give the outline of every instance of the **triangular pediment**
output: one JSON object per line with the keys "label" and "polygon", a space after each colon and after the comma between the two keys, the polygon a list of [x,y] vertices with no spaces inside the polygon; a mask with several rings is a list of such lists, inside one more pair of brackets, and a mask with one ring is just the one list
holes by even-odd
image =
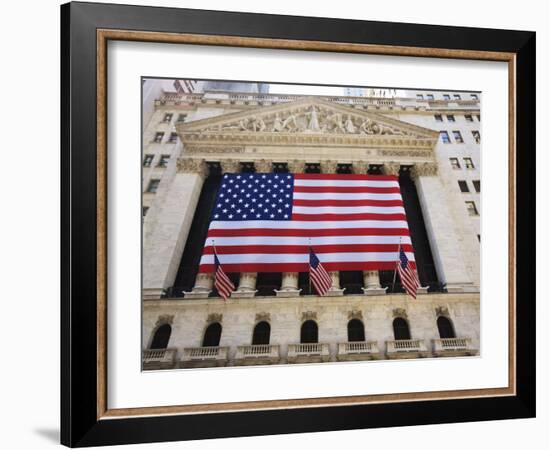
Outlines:
{"label": "triangular pediment", "polygon": [[179,124],[177,129],[184,142],[188,140],[202,140],[215,136],[219,137],[223,135],[234,142],[237,136],[250,137],[255,135],[270,136],[274,138],[285,136],[331,136],[345,138],[388,138],[427,141],[434,143],[438,136],[438,132],[369,111],[363,110],[314,97],[306,97],[297,101],[243,111]]}

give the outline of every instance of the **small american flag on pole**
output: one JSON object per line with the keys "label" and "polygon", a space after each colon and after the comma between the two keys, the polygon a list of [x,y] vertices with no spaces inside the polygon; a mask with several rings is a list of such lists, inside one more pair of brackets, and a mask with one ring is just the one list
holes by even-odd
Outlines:
{"label": "small american flag on pole", "polygon": [[225,273],[223,269],[216,253],[214,253],[215,267],[215,280],[214,285],[218,292],[221,297],[225,300],[228,298],[235,289],[235,287],[233,283]]}
{"label": "small american flag on pole", "polygon": [[309,268],[310,278],[313,285],[319,296],[325,295],[332,286],[332,280],[330,276],[326,270],[325,270],[315,252],[310,248]]}
{"label": "small american flag on pole", "polygon": [[408,259],[406,254],[403,249],[400,243],[399,245],[399,259],[397,262],[397,269],[403,286],[408,295],[409,295],[414,299],[416,299],[417,290],[420,286],[418,276],[415,270],[411,266]]}

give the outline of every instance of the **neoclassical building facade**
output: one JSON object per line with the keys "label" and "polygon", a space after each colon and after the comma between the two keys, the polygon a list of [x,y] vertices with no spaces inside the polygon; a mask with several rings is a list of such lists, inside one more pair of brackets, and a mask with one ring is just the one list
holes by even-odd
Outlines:
{"label": "neoclassical building facade", "polygon": [[[480,218],[480,108],[478,93],[437,93],[417,92],[397,98],[348,97],[317,97],[220,91],[189,94],[165,91],[154,103],[154,112],[143,130],[143,325],[142,345],[144,370],[264,364],[305,363],[444,356],[470,356],[479,354]],[[212,275],[197,273],[216,193],[223,173],[256,172],[391,174],[398,175],[422,286],[415,301],[405,294],[393,271],[331,272],[333,287],[324,297],[313,294],[306,273],[243,273],[230,275],[237,289],[226,302],[216,294]]]}

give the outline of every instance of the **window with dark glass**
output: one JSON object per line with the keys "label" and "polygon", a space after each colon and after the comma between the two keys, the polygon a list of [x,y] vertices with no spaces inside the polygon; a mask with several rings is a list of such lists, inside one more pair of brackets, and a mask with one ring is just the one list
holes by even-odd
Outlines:
{"label": "window with dark glass", "polygon": [[156,193],[159,185],[160,183],[160,179],[151,179],[148,186],[147,191],[149,193]]}
{"label": "window with dark glass", "polygon": [[435,114],[434,117],[437,122],[442,122],[443,120],[443,118],[441,114]]}
{"label": "window with dark glass", "polygon": [[465,193],[469,192],[469,189],[466,181],[464,180],[458,180],[458,184],[461,192]]}
{"label": "window with dark glass", "polygon": [[437,320],[437,325],[439,333],[441,339],[445,339],[456,338],[452,323],[448,318],[443,316],[439,316]]}
{"label": "window with dark glass", "polygon": [[170,324],[163,324],[156,330],[151,343],[150,349],[163,349],[167,348],[171,333],[172,330]]}
{"label": "window with dark glass", "polygon": [[478,100],[479,98],[477,94],[470,94],[472,100]]}
{"label": "window with dark glass", "polygon": [[463,139],[460,131],[454,130],[453,132],[453,136],[456,142],[459,143],[463,143],[464,141]]}
{"label": "window with dark glass", "polygon": [[480,132],[477,130],[472,130],[472,135],[476,143],[480,144]]}
{"label": "window with dark glass", "polygon": [[216,322],[210,324],[206,329],[204,334],[202,346],[205,347],[215,347],[219,346],[220,341],[221,337],[222,327],[220,323]]}
{"label": "window with dark glass", "polygon": [[448,114],[447,116],[446,114],[447,120],[447,121],[451,122],[455,122],[455,116],[452,114]]}
{"label": "window with dark glass", "polygon": [[177,120],[177,122],[185,122],[187,115],[188,114],[179,114]]}
{"label": "window with dark glass", "polygon": [[475,216],[479,215],[475,202],[471,201],[467,201],[465,202],[466,204],[467,210],[470,216]]}
{"label": "window with dark glass", "polygon": [[420,100],[422,100],[424,98],[423,95],[424,94],[416,94],[416,98]]}
{"label": "window with dark glass", "polygon": [[306,163],[304,172],[307,173],[321,173],[320,163]]}
{"label": "window with dark glass", "polygon": [[473,162],[472,158],[468,157],[464,157],[466,158],[463,158],[465,165],[466,168],[469,169],[474,169],[475,167],[473,163]]}
{"label": "window with dark glass", "polygon": [[451,142],[449,135],[447,131],[440,131],[440,135],[442,142],[446,144],[450,144]]}
{"label": "window with dark glass", "polygon": [[455,94],[453,95],[454,99],[459,100],[461,100],[461,95],[459,94]]}
{"label": "window with dark glass", "polygon": [[161,156],[158,162],[157,167],[165,168],[167,166],[170,155],[161,155]]}
{"label": "window with dark glass", "polygon": [[452,97],[448,94],[443,94],[443,99],[446,100],[450,100],[451,98]]}
{"label": "window with dark glass", "polygon": [[281,162],[275,162],[277,163],[273,163],[273,172],[276,173],[287,173],[289,172],[287,163]]}
{"label": "window with dark glass", "polygon": [[146,216],[149,209],[149,207],[148,206],[144,206],[143,208],[142,206],[142,217],[145,217]]}
{"label": "window with dark glass", "polygon": [[481,120],[480,115],[481,114],[476,114],[476,117],[479,122]]}
{"label": "window with dark glass", "polygon": [[475,191],[479,193],[480,191],[480,180],[474,180],[472,181]]}
{"label": "window with dark glass", "polygon": [[353,319],[348,322],[348,342],[365,342],[365,336],[364,325],[362,321],[358,319]]}
{"label": "window with dark glass", "polygon": [[154,155],[152,154],[146,154],[144,157],[143,163],[143,167],[150,167],[154,158]]}
{"label": "window with dark glass", "polygon": [[303,323],[301,327],[300,342],[303,343],[318,343],[318,327],[316,322],[312,320],[308,320]]}
{"label": "window with dark glass", "polygon": [[470,114],[465,114],[464,116],[466,121],[469,122],[473,122],[473,116]]}
{"label": "window with dark glass", "polygon": [[252,341],[252,345],[268,345],[270,342],[270,325],[267,321],[263,321],[256,324],[254,328]]}
{"label": "window with dark glass", "polygon": [[164,132],[156,132],[153,141],[155,143],[161,143],[163,139],[164,135]]}
{"label": "window with dark glass", "polygon": [[394,319],[393,323],[394,339],[397,340],[406,340],[411,339],[409,328],[409,326],[406,320],[399,317]]}
{"label": "window with dark glass", "polygon": [[173,115],[172,113],[166,113],[163,118],[163,122],[166,123],[167,123],[171,122]]}
{"label": "window with dark glass", "polygon": [[430,100],[434,100],[434,95],[432,94],[427,94],[427,99]]}
{"label": "window with dark glass", "polygon": [[460,169],[461,167],[458,158],[449,158],[451,166],[454,169]]}
{"label": "window with dark glass", "polygon": [[178,136],[176,132],[171,132],[169,138],[168,143],[176,143],[178,138]]}

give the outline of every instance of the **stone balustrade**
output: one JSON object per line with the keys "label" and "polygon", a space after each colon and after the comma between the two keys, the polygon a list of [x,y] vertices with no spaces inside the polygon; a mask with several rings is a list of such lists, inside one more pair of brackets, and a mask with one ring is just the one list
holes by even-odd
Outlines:
{"label": "stone balustrade", "polygon": [[377,341],[361,341],[357,342],[347,342],[338,344],[337,359],[339,361],[349,361],[368,360],[379,359],[381,356]]}
{"label": "stone balustrade", "polygon": [[300,363],[323,362],[329,361],[330,357],[329,344],[325,343],[302,343],[298,344],[290,344],[288,347],[288,352],[287,359],[289,363]]}
{"label": "stone balustrade", "polygon": [[167,369],[174,368],[177,352],[177,348],[166,348],[164,349],[147,349],[143,350],[142,357],[143,368],[148,370],[163,369]]}
{"label": "stone balustrade", "polygon": [[263,345],[252,345],[238,346],[235,357],[235,365],[244,365],[267,364],[277,364],[280,360],[280,349],[279,345],[272,345],[267,344]]}
{"label": "stone balustrade", "polygon": [[227,364],[229,347],[210,346],[208,347],[201,347],[183,348],[183,355],[180,361],[180,366],[184,368],[201,367],[209,367],[224,366]]}
{"label": "stone balustrade", "polygon": [[473,347],[471,338],[455,338],[433,339],[433,352],[434,356],[472,356],[478,354],[477,350]]}
{"label": "stone balustrade", "polygon": [[428,357],[429,353],[424,340],[420,339],[403,339],[401,340],[386,341],[386,355],[388,359],[415,358]]}

